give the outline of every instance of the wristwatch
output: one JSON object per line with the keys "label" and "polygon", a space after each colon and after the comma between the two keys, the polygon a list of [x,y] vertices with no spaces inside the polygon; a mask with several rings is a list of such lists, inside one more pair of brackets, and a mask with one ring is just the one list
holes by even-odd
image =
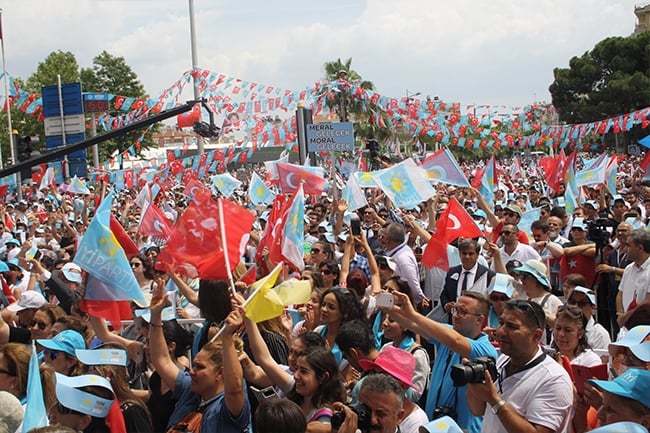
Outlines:
{"label": "wristwatch", "polygon": [[501,400],[491,406],[491,411],[492,409],[493,414],[497,415],[499,411],[502,407],[506,405],[506,401],[505,400]]}

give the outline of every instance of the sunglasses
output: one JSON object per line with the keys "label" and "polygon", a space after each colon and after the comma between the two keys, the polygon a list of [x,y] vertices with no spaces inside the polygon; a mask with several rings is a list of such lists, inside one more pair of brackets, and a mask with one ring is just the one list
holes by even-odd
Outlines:
{"label": "sunglasses", "polygon": [[321,250],[317,248],[312,248],[311,250],[312,254],[317,254],[321,252]]}
{"label": "sunglasses", "polygon": [[49,356],[50,360],[55,361],[58,357],[58,351],[51,350],[49,349],[45,349],[43,352],[44,356]]}
{"label": "sunglasses", "polygon": [[509,236],[513,234],[513,232],[506,230],[502,230],[500,233],[501,236]]}
{"label": "sunglasses", "polygon": [[490,295],[489,298],[491,301],[496,302],[504,302],[509,300],[510,299],[508,296],[504,295]]}
{"label": "sunglasses", "polygon": [[383,270],[386,270],[390,268],[387,266],[389,265],[381,263],[383,264],[378,264],[379,268]]}
{"label": "sunglasses", "polygon": [[332,273],[332,271],[328,269],[325,269],[321,270],[321,272],[323,275],[331,275]]}
{"label": "sunglasses", "polygon": [[504,214],[506,216],[511,217],[518,216],[518,214],[514,212],[509,211],[505,211]]}
{"label": "sunglasses", "polygon": [[129,263],[131,264],[129,265],[133,268],[137,268],[141,266],[143,264],[138,262]]}
{"label": "sunglasses", "polygon": [[0,368],[0,374],[4,374],[8,376],[16,376],[16,375],[11,373],[10,371]]}
{"label": "sunglasses", "polygon": [[48,326],[46,323],[42,322],[32,321],[31,323],[31,327],[37,326],[39,330],[44,331],[47,327]]}
{"label": "sunglasses", "polygon": [[568,303],[570,305],[575,305],[580,308],[582,308],[592,305],[590,304],[592,303],[587,300],[577,301],[577,302],[573,300],[569,300]]}
{"label": "sunglasses", "polygon": [[582,316],[583,314],[582,310],[580,308],[573,306],[567,305],[563,305],[559,307],[558,308],[558,313],[563,311],[567,311],[576,316]]}

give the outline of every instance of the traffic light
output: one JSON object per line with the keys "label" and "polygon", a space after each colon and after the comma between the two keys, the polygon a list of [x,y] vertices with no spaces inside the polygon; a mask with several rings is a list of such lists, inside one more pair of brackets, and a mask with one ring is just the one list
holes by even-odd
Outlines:
{"label": "traffic light", "polygon": [[14,139],[16,147],[16,157],[19,163],[20,162],[28,160],[31,156],[32,150],[32,140],[30,136],[26,136],[14,134]]}

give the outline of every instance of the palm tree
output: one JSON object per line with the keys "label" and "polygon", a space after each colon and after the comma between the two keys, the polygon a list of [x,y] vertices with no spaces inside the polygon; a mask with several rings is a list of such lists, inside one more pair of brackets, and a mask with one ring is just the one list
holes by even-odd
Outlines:
{"label": "palm tree", "polygon": [[[374,84],[370,81],[364,80],[361,75],[351,68],[352,58],[343,61],[339,58],[334,61],[324,63],[325,80],[336,85],[339,91],[331,93],[328,87],[322,97],[327,97],[326,104],[330,110],[336,110],[341,121],[354,121],[355,136],[359,141],[364,142],[369,139],[375,139],[381,142],[390,136],[390,123],[387,117],[375,104],[362,101],[354,97],[349,90],[353,86],[368,90],[374,90]],[[382,121],[377,120],[381,117]]]}

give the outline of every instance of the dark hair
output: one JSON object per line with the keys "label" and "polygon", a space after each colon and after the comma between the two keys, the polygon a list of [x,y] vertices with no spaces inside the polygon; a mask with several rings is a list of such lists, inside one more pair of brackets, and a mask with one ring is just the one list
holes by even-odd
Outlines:
{"label": "dark hair", "polygon": [[176,343],[173,355],[177,358],[186,354],[192,344],[193,338],[192,334],[182,326],[174,319],[166,321],[162,321],[163,331],[163,335],[168,346],[172,342]]}
{"label": "dark hair", "polygon": [[540,305],[534,302],[520,299],[511,299],[505,303],[504,308],[511,311],[515,310],[523,313],[523,321],[529,329],[534,330],[538,328],[545,331],[546,325],[546,316]]}
{"label": "dark hair", "polygon": [[331,259],[327,259],[319,263],[318,267],[321,269],[326,266],[328,270],[330,270],[334,275],[335,273],[336,277],[333,283],[334,285],[338,285],[339,284],[340,274],[340,269],[338,264],[335,260]]}
{"label": "dark hair", "polygon": [[[582,335],[578,340],[578,344],[574,352],[574,356],[577,356],[584,352],[591,347],[588,342],[586,332],[587,320],[580,308],[563,306],[558,309],[555,323],[557,326],[557,321],[562,318],[567,319],[576,325],[578,329],[578,334],[582,330]],[[554,340],[552,346],[555,350],[559,351],[559,348]]]}
{"label": "dark hair", "polygon": [[129,263],[133,258],[135,258],[139,259],[142,263],[144,276],[148,279],[153,279],[155,275],[154,274],[153,264],[150,258],[147,257],[143,254],[138,254],[133,256],[129,259]]}
{"label": "dark hair", "polygon": [[585,286],[587,285],[585,277],[582,274],[573,273],[565,275],[563,282],[567,282],[573,285],[574,286]]}
{"label": "dark hair", "polygon": [[476,252],[480,251],[479,250],[478,242],[476,240],[472,239],[463,239],[462,241],[458,243],[458,249],[461,253],[468,250],[473,247]]}
{"label": "dark hair", "polygon": [[303,269],[303,273],[308,270],[311,274],[311,277],[313,281],[313,290],[315,290],[322,289],[324,286],[324,282],[321,275],[320,271],[321,270],[316,267],[312,266],[307,266]]}
{"label": "dark hair", "polygon": [[633,309],[625,321],[624,325],[627,329],[631,329],[639,325],[647,325],[650,321],[650,302],[643,302]]}
{"label": "dark hair", "polygon": [[221,323],[228,315],[232,310],[230,298],[230,289],[228,281],[224,280],[205,280],[201,279],[199,282],[199,290],[198,297],[200,310],[202,314],[208,321],[216,323]]}
{"label": "dark hair", "polygon": [[306,420],[301,408],[294,402],[285,398],[273,398],[264,400],[260,403],[255,412],[253,422],[253,429],[255,433],[275,433],[279,432],[286,433],[305,433],[307,426]]}
{"label": "dark hair", "polygon": [[550,216],[554,216],[559,218],[563,221],[567,214],[565,208],[563,207],[558,206],[554,206],[551,210],[550,212]]}
{"label": "dark hair", "polygon": [[544,233],[548,233],[550,231],[550,227],[548,223],[545,221],[540,220],[536,220],[531,223],[531,231],[534,230],[540,230]]}
{"label": "dark hair", "polygon": [[312,244],[312,248],[317,244],[321,252],[327,255],[327,260],[332,260],[334,256],[334,252],[333,251],[330,242],[320,241],[321,240],[317,241]]}
{"label": "dark hair", "polygon": [[373,331],[363,321],[357,320],[351,320],[343,324],[337,333],[335,341],[342,353],[349,352],[350,349],[354,348],[359,350],[366,354],[370,353],[375,347]]}
{"label": "dark hair", "polygon": [[338,303],[339,308],[341,312],[342,323],[351,320],[356,320],[354,319],[362,320],[365,316],[362,306],[355,292],[347,289],[336,286],[324,291],[321,296],[321,307],[326,296],[330,293],[334,295]]}
{"label": "dark hair", "polygon": [[320,334],[316,332],[311,331],[307,331],[300,334],[293,338],[302,341],[305,347],[326,347],[326,342],[325,338]]}
{"label": "dark hair", "polygon": [[[314,370],[316,377],[319,381],[320,385],[312,397],[311,401],[313,406],[316,408],[339,401],[345,401],[347,397],[342,375],[339,370],[337,362],[332,353],[329,349],[322,347],[309,347],[304,350],[300,356],[306,360],[310,367]],[[303,403],[303,397],[296,392],[294,387],[288,394],[289,399],[299,404]]]}

